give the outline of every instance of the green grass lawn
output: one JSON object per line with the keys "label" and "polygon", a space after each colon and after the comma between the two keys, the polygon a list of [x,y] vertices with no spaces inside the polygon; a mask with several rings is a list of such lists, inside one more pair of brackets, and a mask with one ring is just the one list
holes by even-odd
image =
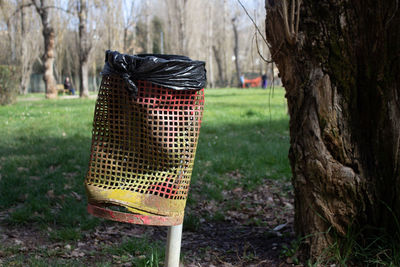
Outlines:
{"label": "green grass lawn", "polygon": [[[288,118],[283,89],[275,90],[273,97],[269,91],[263,90],[217,89],[207,91],[204,118],[199,143],[193,177],[193,183],[200,182],[204,184],[205,195],[219,199],[222,188],[229,189],[239,185],[234,183],[241,183],[240,185],[250,189],[256,187],[266,179],[272,179],[289,180],[290,170],[287,156],[289,147]],[[236,170],[241,174],[242,180],[228,181],[226,175]]]}
{"label": "green grass lawn", "polygon": [[[82,231],[91,229],[104,222],[87,214],[86,209],[86,200],[83,183],[88,164],[91,140],[91,133],[95,100],[91,99],[77,99],[47,100],[42,99],[35,101],[21,101],[12,106],[0,106],[0,214],[6,212],[10,214],[0,223],[10,226],[35,226],[45,230],[50,227],[56,230],[49,237],[56,241],[80,240]],[[229,190],[238,186],[251,190],[262,184],[267,178],[287,182],[291,175],[287,156],[289,147],[288,118],[284,90],[276,87],[271,95],[271,89],[212,89],[206,90],[206,105],[191,185],[202,199],[211,199],[217,202],[222,200],[221,190]],[[198,200],[189,196],[188,206],[195,208]],[[232,172],[240,173],[240,179],[230,179]]]}

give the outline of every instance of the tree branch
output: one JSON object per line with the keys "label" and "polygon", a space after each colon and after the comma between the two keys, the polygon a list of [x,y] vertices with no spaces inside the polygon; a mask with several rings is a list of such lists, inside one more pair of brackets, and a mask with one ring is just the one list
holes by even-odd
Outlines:
{"label": "tree branch", "polygon": [[257,37],[258,35],[256,31],[254,34],[255,35],[256,45],[257,50],[258,54],[264,62],[269,63],[273,63],[273,60],[272,59],[270,60],[265,59],[261,53],[259,47],[258,41],[258,37]]}
{"label": "tree branch", "polygon": [[75,15],[74,12],[71,11],[57,6],[47,6],[42,8],[47,9],[51,9],[49,8],[57,9],[71,15]]}
{"label": "tree branch", "polygon": [[[257,31],[262,38],[266,45],[270,48],[270,46],[263,34],[261,32],[259,28],[254,20],[250,15],[247,10],[241,2],[240,0],[237,0],[245,12],[248,17],[249,17]],[[262,59],[264,61],[268,63],[274,63],[273,58],[280,50],[283,44],[283,42],[279,45],[277,51],[273,54],[275,55],[271,55],[271,59],[269,60],[265,59],[261,54],[259,48],[257,34],[256,37],[256,41],[257,49],[258,53]]]}
{"label": "tree branch", "polygon": [[295,14],[295,0],[292,0],[291,7],[290,25],[290,32],[293,36],[295,29],[294,24],[295,22],[295,18],[294,20]]}
{"label": "tree branch", "polygon": [[17,7],[15,11],[7,18],[6,23],[8,23],[10,19],[14,16],[24,8],[32,6],[32,3],[28,4],[25,4]]}
{"label": "tree branch", "polygon": [[284,24],[284,31],[287,42],[292,45],[296,42],[295,41],[290,31],[289,24],[288,9],[287,0],[283,0],[282,3],[282,16]]}
{"label": "tree branch", "polygon": [[300,8],[302,0],[298,0],[297,3],[297,17],[296,21],[295,36],[297,39],[298,35],[299,26],[300,16]]}
{"label": "tree branch", "polygon": [[241,0],[237,0],[238,2],[241,6],[245,12],[248,17],[249,17],[257,31],[260,35],[265,43],[269,46],[269,44],[265,37],[264,36],[261,32],[259,28],[254,20],[250,15],[247,10],[241,2]]}

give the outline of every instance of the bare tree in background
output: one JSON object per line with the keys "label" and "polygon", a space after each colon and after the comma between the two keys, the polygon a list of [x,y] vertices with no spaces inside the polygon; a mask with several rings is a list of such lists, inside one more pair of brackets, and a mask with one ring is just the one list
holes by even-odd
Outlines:
{"label": "bare tree in background", "polygon": [[67,10],[62,9],[62,7],[52,9],[52,24],[54,28],[56,44],[55,47],[54,76],[58,84],[63,83],[63,78],[67,75],[72,83],[75,88],[76,81],[78,81],[79,63],[79,50],[78,31],[78,27],[75,29],[71,27],[65,27],[65,25],[70,25],[74,20],[76,13],[74,4],[76,0],[69,2],[70,5]]}
{"label": "bare tree in background", "polygon": [[20,92],[27,95],[29,83],[32,72],[34,60],[37,58],[39,51],[39,45],[35,44],[36,41],[35,36],[33,33],[35,25],[32,17],[33,15],[30,8],[29,9],[24,7],[27,3],[27,0],[21,0],[19,4],[20,14],[20,38],[19,40],[20,54],[19,58],[21,74],[20,81]]}
{"label": "bare tree in background", "polygon": [[147,0],[145,2],[145,8],[144,12],[145,16],[145,26],[146,24],[145,31],[146,29],[145,49],[146,53],[152,53],[152,49],[151,28],[151,17],[150,15],[151,11],[150,2],[151,1]]}
{"label": "bare tree in background", "polygon": [[[215,33],[213,37],[213,44],[212,49],[214,58],[217,68],[216,82],[216,86],[223,87],[228,86],[232,70],[232,69],[228,61],[231,57],[233,52],[231,48],[232,37],[231,31],[228,32],[227,30],[230,23],[230,10],[228,9],[228,5],[227,0],[220,0],[213,3],[214,7],[213,18],[212,26]],[[223,12],[221,17],[221,11]]]}
{"label": "bare tree in background", "polygon": [[53,98],[57,97],[56,83],[54,77],[53,67],[54,65],[54,60],[55,34],[54,29],[51,24],[50,19],[49,13],[50,7],[47,0],[30,0],[37,12],[41,20],[42,26],[42,31],[44,42],[44,53],[42,58],[44,67],[44,74],[43,78],[45,83],[45,88],[46,98]]}
{"label": "bare tree in background", "polygon": [[104,47],[107,49],[122,51],[124,44],[123,45],[124,27],[124,16],[120,13],[123,8],[123,0],[116,0],[112,1],[102,0],[100,5],[102,10],[99,10],[103,15],[99,18],[97,27],[102,30],[99,31],[104,43]]}
{"label": "bare tree in background", "polygon": [[208,78],[208,82],[210,87],[215,87],[214,79],[213,62],[213,24],[212,26],[213,18],[213,5],[210,3],[208,3],[208,23],[207,32],[208,60],[209,73]]}
{"label": "bare tree in background", "polygon": [[239,60],[239,35],[237,25],[237,16],[235,15],[232,19],[232,25],[234,36],[234,50],[235,62],[236,72],[237,84],[240,85],[241,85],[241,72]]}
{"label": "bare tree in background", "polygon": [[[241,72],[260,69],[260,65],[254,66],[251,60],[253,55],[248,53],[251,40],[251,24],[241,19],[244,14],[238,12],[238,7],[235,1],[227,0],[200,1],[192,0],[116,0],[112,1],[100,0],[71,0],[67,1],[41,0],[0,0],[2,4],[0,16],[1,28],[0,50],[8,52],[0,54],[0,64],[9,64],[18,65],[18,70],[21,70],[21,92],[27,92],[30,73],[39,74],[43,72],[41,65],[45,67],[44,80],[47,97],[55,96],[54,83],[61,83],[64,76],[69,76],[78,89],[86,87],[85,72],[89,74],[89,82],[95,81],[101,66],[104,64],[104,50],[111,49],[126,53],[161,52],[161,45],[164,53],[182,54],[197,60],[205,60],[210,85],[221,86],[229,86],[236,76],[234,57],[235,36],[232,27],[231,17],[237,15],[238,62]],[[39,91],[41,84],[35,83],[34,91]],[[37,56],[41,49],[45,50],[42,57]],[[75,22],[80,23],[75,28],[71,27]],[[86,95],[87,91],[83,88],[82,95]],[[32,64],[37,61],[42,64]]]}
{"label": "bare tree in background", "polygon": [[7,47],[8,49],[11,53],[6,55],[7,58],[5,60],[9,63],[14,62],[16,58],[16,51],[15,46],[16,48],[15,39],[15,35],[16,27],[12,22],[12,14],[8,13],[12,5],[9,1],[6,2],[2,2],[0,6],[2,15],[4,18],[6,26],[7,32],[8,43]]}
{"label": "bare tree in background", "polygon": [[190,0],[166,0],[169,18],[167,19],[169,20],[170,34],[174,34],[174,30],[177,35],[176,40],[178,42],[175,49],[176,53],[182,54],[183,55],[187,55],[187,40],[186,25],[187,5]]}
{"label": "bare tree in background", "polygon": [[140,8],[134,4],[138,2],[134,0],[130,0],[132,1],[127,1],[131,3],[130,4],[125,1],[123,2],[124,6],[127,11],[124,14],[123,36],[123,51],[124,53],[133,54],[135,53],[135,29],[138,17],[140,16],[136,15],[141,11],[137,8]]}
{"label": "bare tree in background", "polygon": [[80,0],[76,2],[76,7],[79,20],[79,76],[80,82],[79,93],[80,97],[89,97],[88,72],[88,62],[92,49],[92,43],[89,39],[88,26],[88,0]]}
{"label": "bare tree in background", "polygon": [[[6,51],[11,51],[11,53],[4,53],[0,60],[5,64],[17,65],[18,76],[20,85],[19,92],[25,95],[28,91],[28,87],[34,61],[38,58],[40,45],[37,45],[37,40],[41,37],[37,30],[38,26],[35,20],[34,12],[27,0],[19,0],[17,1],[3,1],[0,7],[7,29],[8,43]],[[9,10],[15,10],[12,12]]]}

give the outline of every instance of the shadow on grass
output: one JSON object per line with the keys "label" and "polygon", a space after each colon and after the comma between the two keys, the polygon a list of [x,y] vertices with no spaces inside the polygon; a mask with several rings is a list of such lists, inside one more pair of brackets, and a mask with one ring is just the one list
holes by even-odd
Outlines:
{"label": "shadow on grass", "polygon": [[[19,224],[40,223],[46,225],[56,225],[66,227],[78,227],[82,229],[89,229],[100,222],[86,213],[86,200],[83,183],[89,160],[91,138],[78,134],[58,138],[35,135],[27,136],[22,133],[15,136],[17,145],[7,146],[0,142],[0,154],[4,155],[1,160],[0,201],[0,212],[7,211],[10,215],[7,220],[8,223]],[[286,181],[290,175],[290,171],[287,155],[289,144],[287,128],[289,120],[285,119],[270,121],[266,119],[262,120],[235,123],[203,123],[200,136],[192,182],[205,185],[204,197],[218,199],[222,188],[232,188],[238,185],[251,188],[257,186],[265,179],[281,179]],[[227,174],[234,171],[241,172],[241,178],[237,180],[231,180]]]}
{"label": "shadow on grass", "polygon": [[16,136],[19,142],[17,146],[0,146],[2,157],[2,163],[0,186],[0,211],[8,210],[10,214],[6,221],[14,224],[26,224],[35,222],[39,223],[72,227],[90,228],[97,221],[86,214],[86,199],[84,193],[83,180],[86,173],[89,156],[91,139],[76,134],[75,136],[58,138],[34,136],[29,137],[23,136]]}

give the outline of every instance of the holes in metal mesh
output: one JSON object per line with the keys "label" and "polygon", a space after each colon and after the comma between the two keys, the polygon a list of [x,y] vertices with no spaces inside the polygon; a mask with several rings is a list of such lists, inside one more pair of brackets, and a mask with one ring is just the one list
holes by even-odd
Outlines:
{"label": "holes in metal mesh", "polygon": [[91,155],[86,183],[105,189],[119,189],[171,199],[186,199],[189,187],[203,110],[204,100],[203,90],[175,90],[158,86],[146,81],[137,81],[139,92],[137,98],[133,99],[129,97],[123,80],[116,76],[104,76],[97,99],[95,110]]}

